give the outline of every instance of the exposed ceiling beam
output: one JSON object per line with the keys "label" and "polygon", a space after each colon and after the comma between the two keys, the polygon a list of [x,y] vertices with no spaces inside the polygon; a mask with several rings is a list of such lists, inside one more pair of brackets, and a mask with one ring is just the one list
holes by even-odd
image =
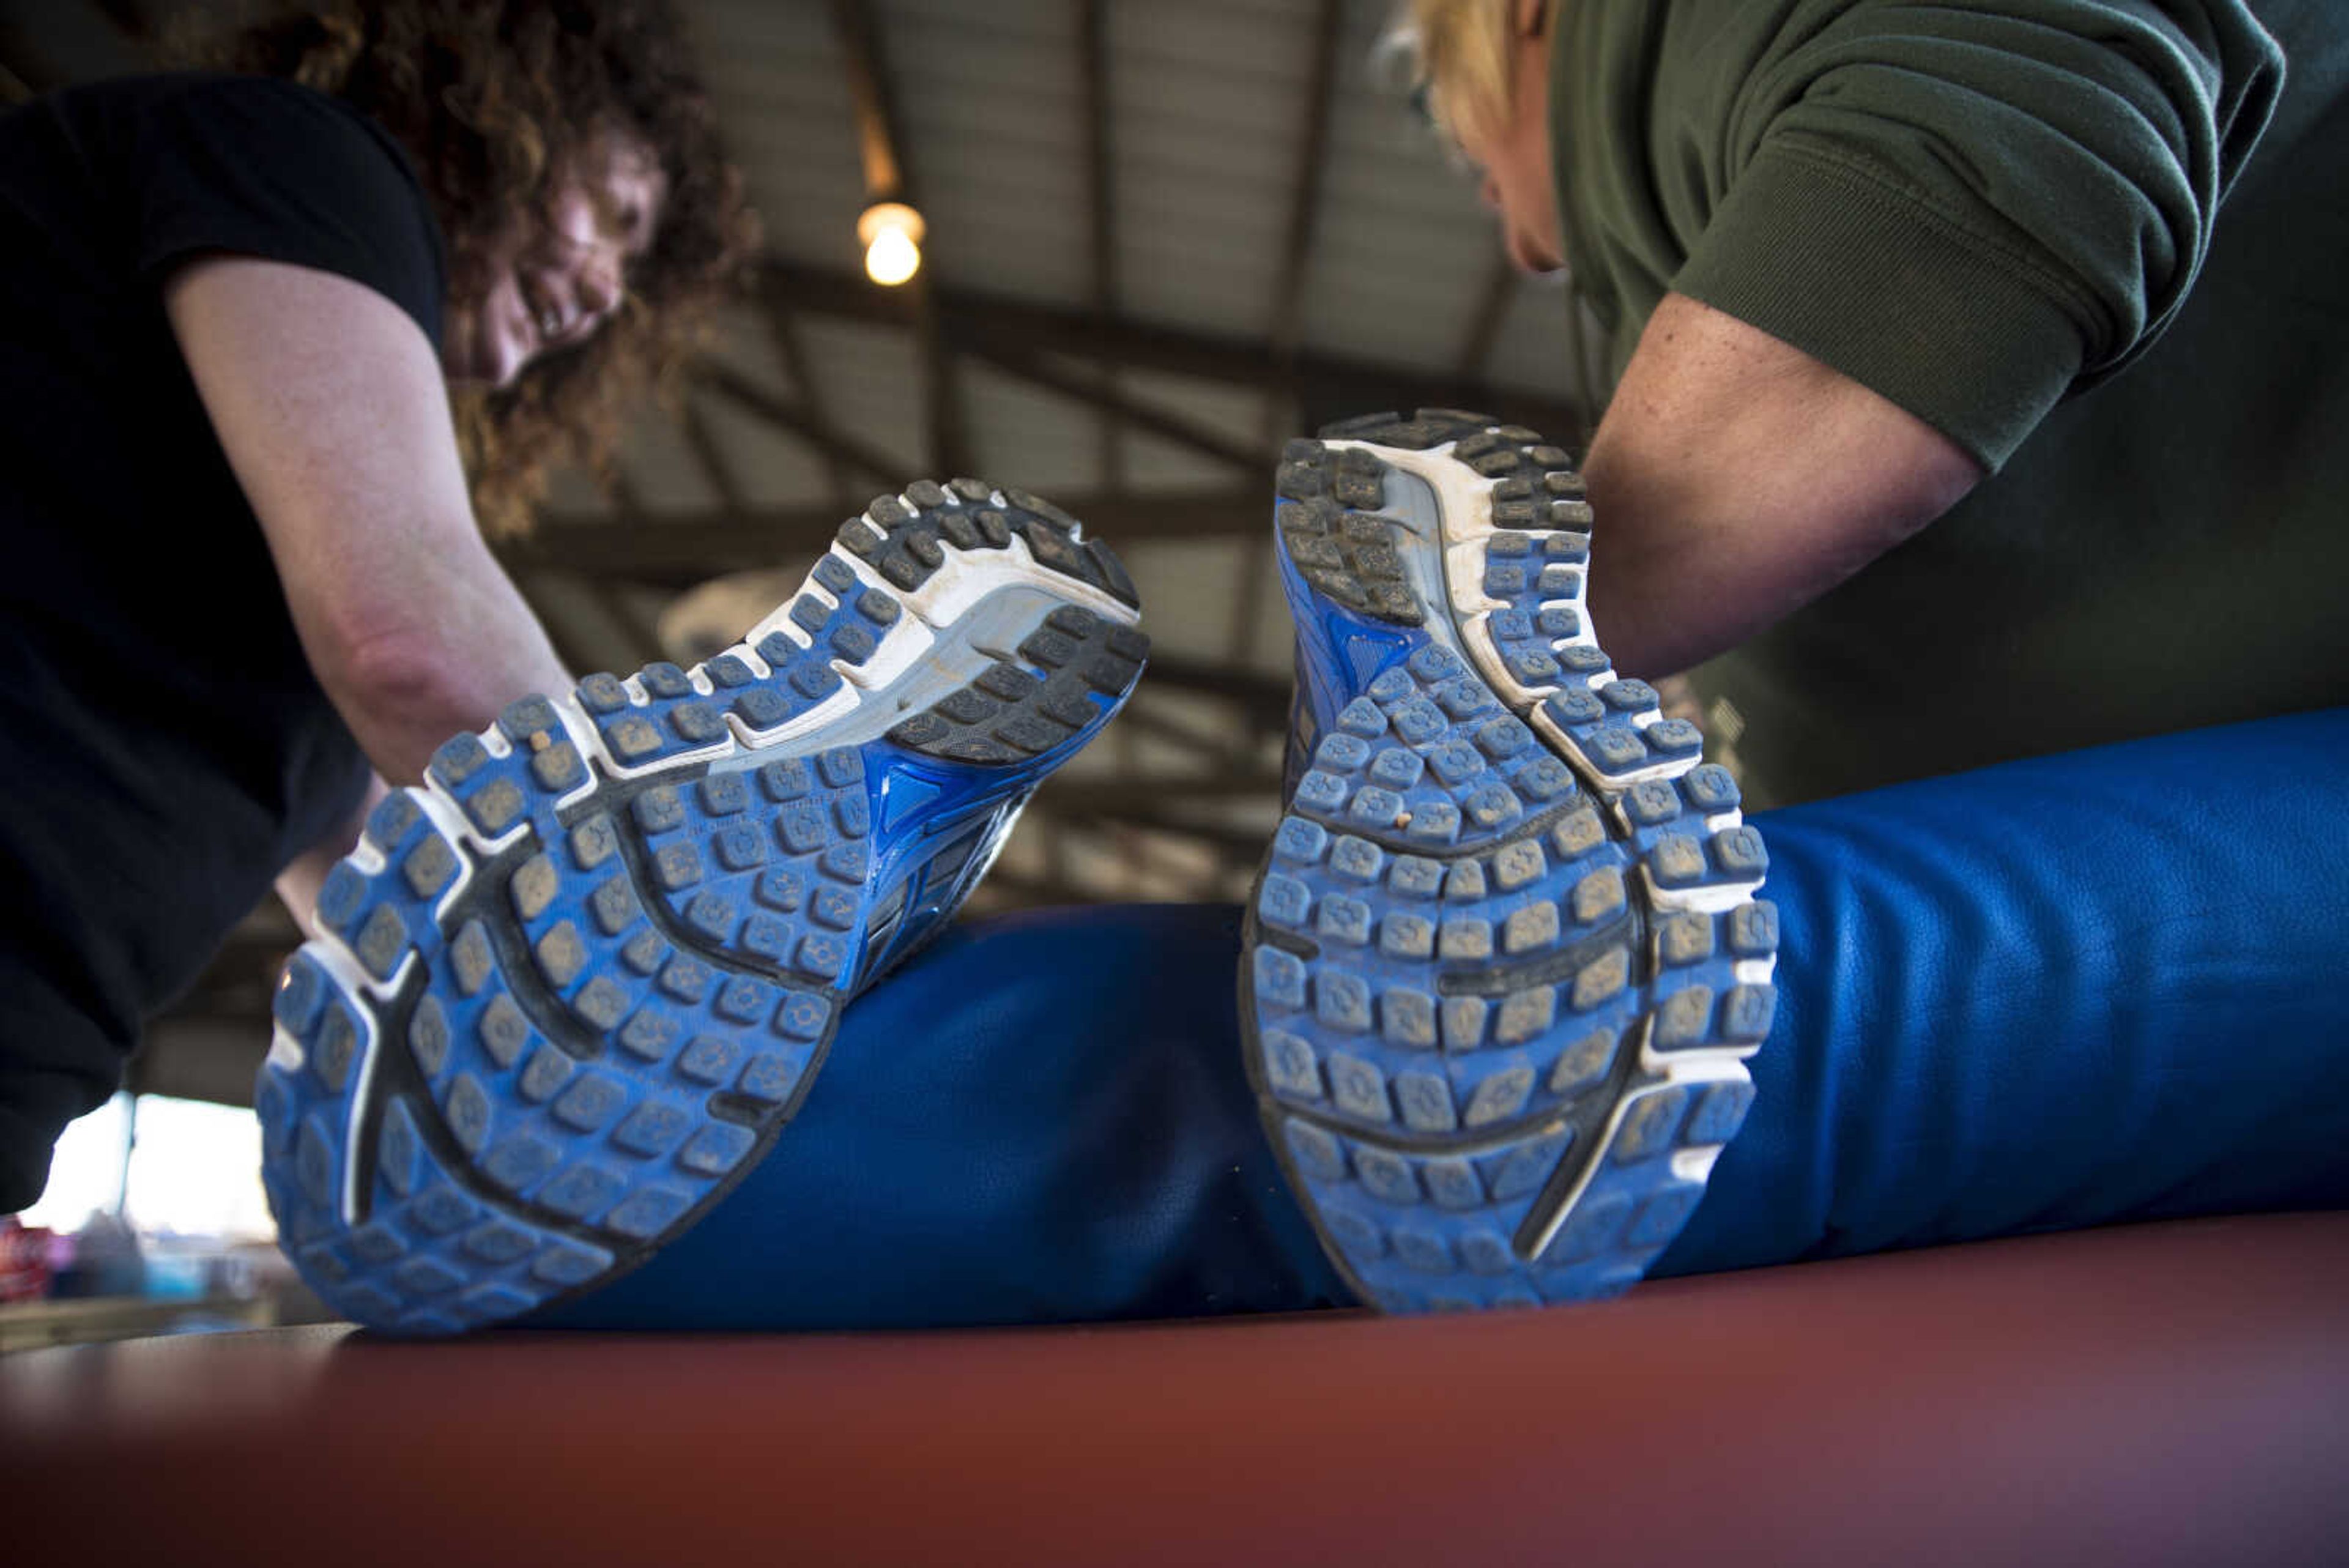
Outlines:
{"label": "exposed ceiling beam", "polygon": [[[1293,431],[1299,402],[1298,352],[1302,340],[1304,285],[1321,205],[1341,21],[1339,0],[1321,0],[1315,14],[1312,54],[1299,130],[1299,158],[1276,282],[1268,335],[1278,373],[1265,383],[1261,443],[1267,453],[1274,452]],[[1262,603],[1268,573],[1261,550],[1245,549],[1236,562],[1225,644],[1227,657],[1235,665],[1249,663],[1262,618]]]}
{"label": "exposed ceiling beam", "polygon": [[1119,392],[1112,386],[1074,371],[1061,369],[1040,355],[998,337],[971,344],[973,355],[1018,378],[1077,400],[1095,403],[1131,425],[1233,467],[1247,476],[1262,476],[1268,470],[1260,452],[1196,421],[1155,408]]}
{"label": "exposed ceiling beam", "polygon": [[742,510],[746,502],[698,398],[688,391],[683,402],[681,417],[683,431],[710,488],[723,508],[735,513]]}
{"label": "exposed ceiling beam", "polygon": [[1154,652],[1148,662],[1146,679],[1158,687],[1189,691],[1223,700],[1241,708],[1245,720],[1261,726],[1280,729],[1287,725],[1292,691],[1292,682],[1286,677],[1277,677],[1175,655]]}
{"label": "exposed ceiling beam", "polygon": [[1072,881],[1072,876],[1068,837],[1064,833],[1057,831],[1047,812],[1037,817],[1036,841],[1040,850],[1046,877],[1063,884]]}
{"label": "exposed ceiling beam", "polygon": [[634,670],[660,657],[660,634],[630,600],[626,583],[564,566],[543,566],[513,576],[554,647],[554,654],[574,676],[595,670]]}
{"label": "exposed ceiling beam", "polygon": [[631,526],[641,524],[645,509],[640,493],[633,479],[617,457],[614,456],[608,460],[602,480],[603,486],[622,523]]}
{"label": "exposed ceiling beam", "polygon": [[835,33],[842,50],[843,76],[851,96],[867,192],[871,201],[913,202],[914,179],[905,157],[892,81],[885,71],[876,21],[867,0],[834,0],[833,14]]}
{"label": "exposed ceiling beam", "polygon": [[[919,209],[920,188],[908,152],[879,22],[870,0],[833,0],[833,19],[856,120],[868,201],[900,202]],[[936,264],[927,261],[910,281],[893,291],[908,296],[923,369],[929,462],[942,478],[968,472],[973,466],[957,370],[949,353],[935,286]]]}
{"label": "exposed ceiling beam", "polygon": [[[1264,383],[1260,447],[1268,457],[1290,433],[1298,398],[1297,358],[1301,341],[1304,284],[1321,204],[1341,20],[1339,0],[1320,0],[1314,19],[1313,49],[1299,130],[1300,154],[1276,281],[1268,335],[1277,373]],[[1227,658],[1235,664],[1248,663],[1262,617],[1262,602],[1268,573],[1260,551],[1243,550],[1236,562],[1225,642]]]}
{"label": "exposed ceiling beam", "polygon": [[780,400],[729,366],[713,361],[704,363],[696,373],[702,385],[728,398],[753,414],[801,438],[820,453],[862,472],[873,483],[890,489],[903,483],[918,466],[841,431],[808,407]]}
{"label": "exposed ceiling beam", "polygon": [[[1115,820],[1095,820],[1083,825],[1119,846],[1128,858],[1133,881],[1129,896],[1145,898],[1176,897],[1185,901],[1202,901],[1213,898],[1229,872],[1233,857],[1218,846],[1179,831]],[[1185,848],[1206,851],[1204,856],[1185,855]],[[1148,879],[1157,879],[1158,887],[1152,888]]]}
{"label": "exposed ceiling beam", "polygon": [[1341,17],[1340,0],[1320,0],[1316,15],[1314,48],[1300,130],[1301,155],[1278,275],[1269,337],[1276,358],[1292,357],[1301,337],[1301,299],[1305,272],[1319,216],[1331,113]]}
{"label": "exposed ceiling beam", "polygon": [[1218,802],[1249,798],[1278,799],[1282,781],[1278,772],[1226,771],[1194,776],[1151,775],[1127,779],[1056,778],[1037,796],[1061,818],[1102,817],[1123,824],[1145,819],[1164,831],[1180,833],[1184,828],[1166,825],[1157,817],[1169,799]]}
{"label": "exposed ceiling beam", "polygon": [[1257,733],[1247,723],[1203,726],[1188,722],[1140,700],[1129,701],[1118,715],[1118,724],[1206,758],[1211,765],[1232,767],[1247,765],[1253,758]]}
{"label": "exposed ceiling beam", "polygon": [[[730,571],[773,566],[780,558],[824,548],[847,514],[842,507],[820,505],[659,514],[631,522],[611,516],[556,512],[543,514],[531,535],[497,545],[500,557],[514,571],[551,566],[656,584],[686,585]],[[1062,496],[1060,504],[1116,545],[1144,539],[1226,536],[1268,530],[1268,496],[1261,488],[1135,495]]]}
{"label": "exposed ceiling beam", "polygon": [[1158,780],[1160,799],[1155,801],[1138,794],[1119,816],[1074,815],[1068,825],[1081,829],[1112,823],[1148,829],[1153,832],[1193,839],[1251,866],[1263,856],[1272,836],[1267,829],[1221,821],[1194,821],[1166,815],[1164,805],[1183,800],[1183,781],[1175,776]]}
{"label": "exposed ceiling beam", "polygon": [[1483,381],[1495,340],[1520,284],[1517,270],[1506,250],[1496,246],[1492,266],[1458,358],[1457,373],[1464,381]]}
{"label": "exposed ceiling beam", "polygon": [[979,885],[977,900],[997,909],[1025,908],[1061,905],[1089,905],[1102,901],[1102,893],[1062,877],[1029,876],[998,864]]}
{"label": "exposed ceiling beam", "polygon": [[620,645],[625,648],[616,660],[587,666],[589,672],[600,668],[626,673],[663,656],[657,622],[658,615],[641,610],[624,584],[609,579],[589,584],[588,598],[597,614],[620,631]]}
{"label": "exposed ceiling beam", "polygon": [[[1114,317],[1096,318],[1092,312],[978,290],[945,288],[936,296],[943,325],[959,345],[1008,341],[1015,348],[1094,359],[1107,354],[1129,369],[1208,379],[1259,389],[1282,369],[1268,342]],[[1296,376],[1316,403],[1358,411],[1414,403],[1484,407],[1537,428],[1571,431],[1578,421],[1572,405],[1550,396],[1466,383],[1454,375],[1302,348],[1294,360]],[[911,302],[852,275],[770,257],[763,269],[796,311],[905,327],[912,323]]]}
{"label": "exposed ceiling beam", "polygon": [[924,369],[924,395],[931,465],[940,478],[969,474],[977,465],[971,452],[957,368],[950,353],[931,266],[926,265],[906,286],[914,291],[916,312],[916,335]]}
{"label": "exposed ceiling beam", "polygon": [[[515,574],[516,586],[537,618],[564,668],[575,678],[590,671],[613,668],[616,661],[607,657],[608,641],[584,634],[565,603],[547,589],[547,583],[560,575],[554,568]],[[574,584],[579,597],[593,605],[600,616],[603,605],[591,597],[585,577]]]}
{"label": "exposed ceiling beam", "polygon": [[[788,301],[762,274],[759,294],[773,345],[790,378],[801,409],[815,426],[828,431],[831,427],[822,389],[817,381]],[[850,465],[833,443],[815,443],[835,501],[845,507],[854,493],[849,472]]]}
{"label": "exposed ceiling beam", "polygon": [[[1117,290],[1113,171],[1110,141],[1109,64],[1105,26],[1107,0],[1077,0],[1080,46],[1079,75],[1085,125],[1086,177],[1089,199],[1090,275],[1092,313],[1102,319],[1114,313]],[[1097,423],[1102,490],[1113,493],[1124,486],[1123,456],[1120,417],[1109,400],[1116,389],[1116,360],[1105,354],[1096,360],[1101,404]]]}

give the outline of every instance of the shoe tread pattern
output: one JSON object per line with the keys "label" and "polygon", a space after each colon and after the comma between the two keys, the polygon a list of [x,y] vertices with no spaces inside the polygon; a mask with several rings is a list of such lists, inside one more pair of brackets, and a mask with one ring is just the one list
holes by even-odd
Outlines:
{"label": "shoe tread pattern", "polygon": [[1079,606],[1056,608],[1019,647],[1020,662],[999,661],[958,691],[891,730],[889,739],[912,751],[980,766],[1019,763],[1063,742],[1092,722],[1095,695],[1121,699],[1135,683],[1150,648],[1146,634],[1108,622]]}
{"label": "shoe tread pattern", "polygon": [[[908,609],[837,552],[824,557],[766,636],[688,670],[657,663],[629,680],[591,675],[561,704],[535,696],[511,704],[490,732],[456,737],[434,756],[423,789],[395,792],[370,815],[360,849],[332,871],[317,904],[323,934],[289,962],[273,1006],[281,1040],[256,1083],[267,1190],[286,1252],[331,1307],[368,1325],[401,1334],[442,1334],[511,1318],[611,1278],[680,1232],[756,1163],[807,1094],[863,968],[875,904],[874,793],[895,740],[823,747],[821,729],[783,746],[771,733],[837,700],[843,668],[866,666]],[[986,758],[908,747],[1004,781],[989,798],[1012,804],[1107,722],[1140,675],[1146,638],[1067,601],[1039,618],[1030,644],[1048,633],[1076,647],[1074,660],[999,660],[978,682],[1020,680],[1050,696],[1051,744]],[[1046,569],[1129,602],[1115,557],[1030,499],[962,482],[911,486],[889,530],[979,552],[1006,549],[1010,537],[1057,539],[1069,569],[1035,553]],[[983,509],[1005,519],[1000,539],[970,515]],[[900,732],[962,694],[952,693],[895,727]]]}
{"label": "shoe tread pattern", "polygon": [[1017,537],[1038,565],[1106,593],[1138,609],[1138,593],[1122,563],[1103,544],[1081,539],[1077,520],[1040,496],[1020,489],[995,490],[982,481],[958,477],[945,483],[918,481],[902,494],[876,496],[859,516],[842,524],[836,535],[840,547],[865,563],[900,591],[912,592],[923,587],[942,565],[945,544],[966,551],[1007,550]]}
{"label": "shoe tread pattern", "polygon": [[[1396,1312],[1532,1304],[1609,1295],[1636,1281],[1693,1210],[1712,1157],[1741,1123],[1753,1091],[1743,1064],[1772,1023],[1775,910],[1753,896],[1767,863],[1728,773],[1668,732],[1664,749],[1643,741],[1663,720],[1644,683],[1619,680],[1586,634],[1579,613],[1589,519],[1566,454],[1525,430],[1456,410],[1423,410],[1333,426],[1324,436],[1424,452],[1444,445],[1491,483],[1494,527],[1469,556],[1486,607],[1470,616],[1436,605],[1483,669],[1432,640],[1377,674],[1319,737],[1257,883],[1242,985],[1250,1064],[1272,1137],[1330,1249],[1366,1298]],[[1332,499],[1342,463],[1363,475],[1365,451],[1292,442],[1284,465],[1322,469],[1287,505]],[[1641,737],[1637,757],[1587,737],[1610,724]],[[1346,605],[1299,562],[1305,590]],[[1557,668],[1499,660],[1538,648]],[[1376,516],[1350,514],[1338,525],[1364,536]],[[1482,787],[1484,810],[1447,815]]]}

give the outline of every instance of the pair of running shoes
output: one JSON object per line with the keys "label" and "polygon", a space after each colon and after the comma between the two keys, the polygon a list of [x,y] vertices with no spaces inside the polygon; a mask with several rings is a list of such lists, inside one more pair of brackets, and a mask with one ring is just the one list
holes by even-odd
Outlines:
{"label": "pair of running shoes", "polygon": [[[1131,577],[1080,523],[1033,494],[959,479],[915,483],[848,521],[798,594],[725,652],[688,670],[666,662],[512,703],[492,728],[443,745],[420,785],[393,793],[321,892],[316,938],[285,969],[257,1093],[266,1187],[287,1256],[335,1311],[390,1333],[440,1335],[510,1320],[601,1286],[688,1229],[759,1161],[811,1092],[844,1007],[914,956],[968,898],[1040,783],[1103,730],[1143,677],[1148,648]],[[1454,410],[1349,420],[1284,451],[1275,481],[1276,563],[1296,623],[1299,679],[1283,815],[1255,884],[1237,980],[1247,1063],[1268,1137],[1324,1244],[1363,1301],[1397,1312],[1567,1303],[1625,1289],[1680,1231],[1753,1095],[1745,1061],[1770,1031],[1776,934],[1762,845],[1693,724],[1661,714],[1652,688],[1615,675],[1583,611],[1592,515],[1568,453],[1528,430]]]}

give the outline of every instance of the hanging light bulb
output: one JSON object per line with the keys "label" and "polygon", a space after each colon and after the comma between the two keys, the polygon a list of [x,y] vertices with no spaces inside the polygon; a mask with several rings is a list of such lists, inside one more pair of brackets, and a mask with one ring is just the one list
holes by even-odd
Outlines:
{"label": "hanging light bulb", "polygon": [[857,235],[865,249],[864,267],[871,280],[887,287],[904,284],[918,270],[921,261],[920,244],[926,231],[923,218],[915,209],[901,202],[885,202],[867,207],[857,223]]}

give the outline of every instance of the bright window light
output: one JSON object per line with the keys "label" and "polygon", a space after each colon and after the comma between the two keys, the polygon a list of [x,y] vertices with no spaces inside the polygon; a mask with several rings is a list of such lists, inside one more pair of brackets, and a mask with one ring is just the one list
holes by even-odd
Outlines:
{"label": "bright window light", "polygon": [[54,1151],[48,1181],[39,1199],[19,1216],[25,1225],[63,1231],[78,1231],[93,1210],[111,1210],[122,1198],[123,1141],[131,1096],[119,1093],[99,1107],[67,1125]]}
{"label": "bright window light", "polygon": [[25,1224],[73,1232],[82,1227],[93,1210],[110,1210],[122,1199],[131,1224],[140,1231],[264,1241],[275,1234],[260,1179],[261,1144],[259,1124],[251,1110],[153,1095],[140,1096],[125,1195],[122,1146],[131,1097],[119,1094],[104,1106],[69,1125],[57,1147],[47,1185],[39,1199],[21,1216]]}
{"label": "bright window light", "polygon": [[276,1233],[261,1180],[262,1144],[260,1124],[251,1109],[151,1095],[140,1097],[135,1145],[129,1163],[128,1212],[132,1224],[141,1231],[264,1240]]}

